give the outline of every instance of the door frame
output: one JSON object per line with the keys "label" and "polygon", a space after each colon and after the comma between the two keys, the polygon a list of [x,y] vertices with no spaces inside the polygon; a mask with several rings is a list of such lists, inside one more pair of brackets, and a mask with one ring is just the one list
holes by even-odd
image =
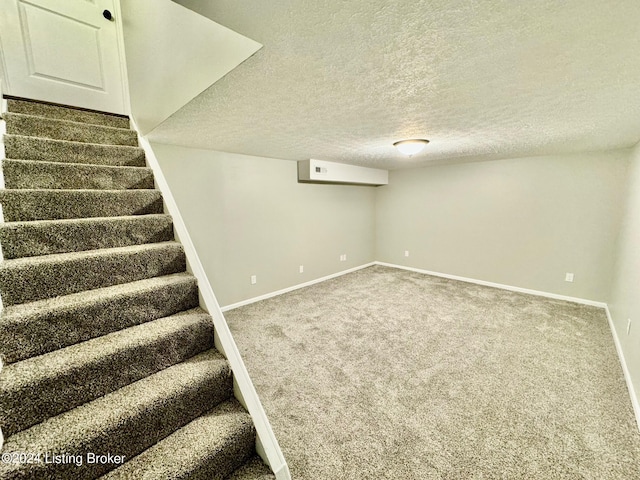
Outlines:
{"label": "door frame", "polygon": [[120,61],[121,79],[123,91],[124,114],[131,117],[131,105],[129,87],[126,51],[125,46],[123,22],[121,4],[121,0],[113,0],[114,3],[115,19],[117,35],[118,49]]}

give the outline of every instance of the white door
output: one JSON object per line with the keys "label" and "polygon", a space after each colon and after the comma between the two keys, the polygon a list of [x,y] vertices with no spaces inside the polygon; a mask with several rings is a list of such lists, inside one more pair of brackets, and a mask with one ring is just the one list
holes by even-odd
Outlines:
{"label": "white door", "polygon": [[124,78],[120,55],[118,30],[120,21],[114,10],[114,0],[0,0],[0,39],[4,62],[6,84],[3,88],[5,94],[121,114],[127,113],[124,98]]}

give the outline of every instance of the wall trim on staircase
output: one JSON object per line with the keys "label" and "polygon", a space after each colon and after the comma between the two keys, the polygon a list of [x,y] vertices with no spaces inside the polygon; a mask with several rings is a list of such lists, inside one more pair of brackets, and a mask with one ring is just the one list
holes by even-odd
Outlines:
{"label": "wall trim on staircase", "polygon": [[[8,103],[6,98],[5,97],[4,91],[5,87],[4,87],[2,79],[0,77],[0,115],[4,114],[8,109]],[[0,54],[1,56],[1,51]]]}
{"label": "wall trim on staircase", "polygon": [[611,331],[618,356],[623,372],[627,388],[628,389],[636,421],[639,430],[640,432],[640,403],[635,391],[631,378],[631,376],[622,348],[610,311],[607,304],[605,309],[609,325]]}
{"label": "wall trim on staircase", "polygon": [[157,187],[162,194],[166,212],[172,216],[176,239],[183,245],[187,261],[188,271],[197,278],[200,295],[200,306],[212,316],[214,322],[216,346],[225,355],[233,373],[234,381],[234,393],[252,417],[256,431],[256,451],[274,473],[277,480],[291,480],[289,468],[243,361],[204,270],[180,212],[157,159],[147,139],[142,136],[134,120],[132,120],[132,127],[138,134],[139,143],[145,152],[148,166],[153,170]]}
{"label": "wall trim on staircase", "polygon": [[[5,153],[4,136],[6,132],[6,121],[1,117],[7,110],[7,102],[2,93],[2,82],[0,79],[0,189],[5,189],[5,183],[2,163],[1,159],[5,159],[6,157]],[[0,223],[4,223],[4,217],[2,204],[0,204]],[[4,261],[4,257],[2,249],[2,245],[0,245],[0,263]],[[3,310],[3,303],[0,295],[0,315]]]}
{"label": "wall trim on staircase", "polygon": [[322,277],[306,282],[255,297],[221,307],[222,312],[230,311],[231,310],[260,301],[287,293],[292,291],[310,286],[319,283],[350,273],[372,266],[376,263],[374,261],[369,263],[365,264]]}
{"label": "wall trim on staircase", "polygon": [[[7,112],[7,101],[2,94],[2,83],[0,80],[0,159],[6,159],[5,151],[4,136],[6,132],[6,122],[3,117],[4,113]],[[0,189],[5,189],[5,184],[3,170],[0,166]],[[3,221],[3,218],[0,220]]]}

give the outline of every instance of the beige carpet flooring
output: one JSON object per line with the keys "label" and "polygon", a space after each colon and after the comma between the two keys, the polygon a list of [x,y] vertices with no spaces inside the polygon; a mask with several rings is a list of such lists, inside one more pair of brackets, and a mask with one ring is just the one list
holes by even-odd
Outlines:
{"label": "beige carpet flooring", "polygon": [[380,266],[376,266],[225,313],[286,457],[295,480],[372,479],[640,479],[640,437],[606,317],[602,309],[516,293]]}

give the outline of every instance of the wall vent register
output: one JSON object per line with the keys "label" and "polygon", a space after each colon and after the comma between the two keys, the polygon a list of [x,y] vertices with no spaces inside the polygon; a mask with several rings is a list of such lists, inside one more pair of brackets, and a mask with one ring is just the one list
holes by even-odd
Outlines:
{"label": "wall vent register", "polygon": [[319,183],[342,184],[363,185],[376,186],[388,184],[388,171],[384,170],[345,164],[320,160],[311,159],[298,162],[298,180],[302,183]]}

